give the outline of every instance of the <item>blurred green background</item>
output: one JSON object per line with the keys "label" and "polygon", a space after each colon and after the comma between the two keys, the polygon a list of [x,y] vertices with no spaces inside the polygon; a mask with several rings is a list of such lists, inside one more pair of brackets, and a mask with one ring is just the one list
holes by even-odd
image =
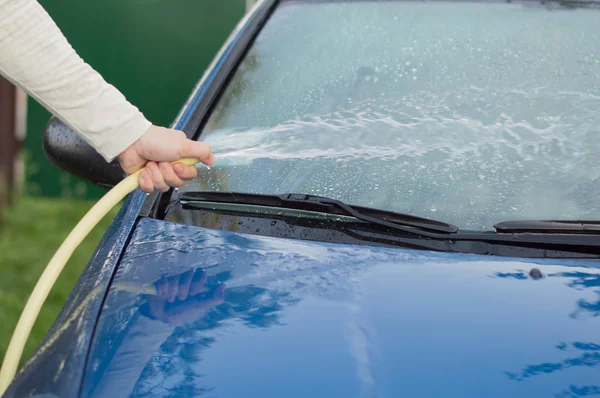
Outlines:
{"label": "blurred green background", "polygon": [[[51,15],[80,56],[95,68],[107,81],[115,86],[155,124],[170,125],[195,85],[237,23],[245,13],[246,0],[106,0],[99,2],[72,0],[39,0]],[[31,98],[28,103],[27,132],[26,142],[28,174],[27,185],[30,192],[36,195],[58,197],[98,198],[102,193],[100,189],[61,172],[50,164],[44,156],[41,137],[50,114]]]}
{"label": "blurred green background", "polygon": [[[155,124],[170,125],[206,68],[245,12],[246,0],[106,0],[99,2],[75,0],[39,0],[56,22],[80,56],[101,73],[108,82],[114,85]],[[7,209],[4,224],[0,230],[0,267],[4,272],[0,282],[0,359],[4,354],[10,337],[26,301],[43,269],[57,248],[76,223],[103,193],[101,189],[61,172],[47,161],[42,148],[42,135],[50,114],[30,98],[28,103],[27,134],[25,145],[26,173],[25,188],[11,208]],[[53,322],[117,210],[115,210],[90,235],[76,252],[52,291],[34,328],[23,357],[27,359]]]}

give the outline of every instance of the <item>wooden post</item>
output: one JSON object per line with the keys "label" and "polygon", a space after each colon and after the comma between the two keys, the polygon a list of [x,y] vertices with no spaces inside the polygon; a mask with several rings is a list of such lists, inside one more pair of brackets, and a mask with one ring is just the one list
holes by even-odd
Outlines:
{"label": "wooden post", "polygon": [[15,133],[16,105],[16,87],[5,79],[0,77],[0,219],[4,207],[11,202],[12,193],[15,183],[15,175],[14,170],[16,158],[18,150],[18,142]]}
{"label": "wooden post", "polygon": [[5,199],[7,195],[6,188],[6,182],[4,176],[4,172],[1,168],[0,171],[0,227],[2,227],[3,221],[3,209],[6,205],[5,203]]}

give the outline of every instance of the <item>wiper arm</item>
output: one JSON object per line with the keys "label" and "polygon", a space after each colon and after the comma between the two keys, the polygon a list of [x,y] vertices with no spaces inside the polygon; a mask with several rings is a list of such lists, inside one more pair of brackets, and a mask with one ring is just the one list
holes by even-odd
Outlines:
{"label": "wiper arm", "polygon": [[256,205],[310,211],[348,216],[373,224],[413,234],[417,233],[429,237],[428,231],[439,234],[448,234],[455,233],[459,230],[456,226],[442,222],[405,214],[351,205],[337,200],[320,196],[301,194],[270,195],[228,192],[197,192],[189,191],[179,195],[180,201],[196,201]]}
{"label": "wiper arm", "polygon": [[600,221],[583,221],[575,220],[571,221],[549,220],[536,220],[526,221],[508,221],[499,223],[493,226],[498,233],[525,233],[548,234],[600,234]]}

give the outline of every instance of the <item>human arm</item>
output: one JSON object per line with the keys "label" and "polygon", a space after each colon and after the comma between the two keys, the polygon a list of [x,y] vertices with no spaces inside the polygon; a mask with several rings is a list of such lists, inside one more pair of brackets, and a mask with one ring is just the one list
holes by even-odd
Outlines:
{"label": "human arm", "polygon": [[184,180],[195,177],[197,170],[192,166],[173,167],[169,162],[184,157],[194,157],[209,165],[214,161],[208,144],[186,140],[182,132],[155,126],[113,86],[106,82],[101,75],[79,57],[52,19],[36,0],[0,0],[0,74],[21,88],[52,113],[77,132],[108,161],[118,157],[122,167],[129,175],[147,165],[148,172],[140,174],[139,181],[142,189],[149,192],[155,189],[165,191],[171,186],[181,186]]}

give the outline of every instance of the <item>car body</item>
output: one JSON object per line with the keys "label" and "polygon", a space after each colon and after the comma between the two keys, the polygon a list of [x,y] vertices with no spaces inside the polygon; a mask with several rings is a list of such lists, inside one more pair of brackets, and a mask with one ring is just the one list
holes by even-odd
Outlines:
{"label": "car body", "polygon": [[[292,67],[307,48],[318,48],[330,57],[335,35],[319,41],[294,24],[301,20],[332,20],[332,15],[359,20],[369,12],[389,15],[389,23],[425,12],[420,8],[391,13],[399,3],[432,8],[440,27],[459,3],[446,3],[440,10],[429,4],[394,1],[263,1],[259,2],[239,25],[203,77],[173,125],[193,138],[225,135],[226,141],[214,139],[225,160],[187,188],[163,194],[132,193],[114,220],[51,330],[6,392],[6,396],[191,396],[464,397],[580,397],[600,394],[600,296],[600,250],[597,222],[559,223],[561,231],[548,231],[545,223],[505,223],[502,206],[512,200],[508,194],[479,208],[480,219],[466,220],[469,206],[460,207],[450,199],[487,178],[476,170],[468,175],[438,167],[448,162],[428,158],[435,173],[419,175],[421,156],[418,151],[403,153],[415,161],[401,163],[412,170],[415,187],[429,185],[432,191],[397,209],[389,202],[374,203],[375,191],[393,185],[385,179],[379,187],[370,183],[395,173],[382,162],[405,144],[353,148],[360,136],[346,142],[325,142],[317,135],[301,145],[317,143],[316,147],[303,148],[303,155],[330,144],[332,151],[283,167],[293,156],[278,151],[298,144],[298,136],[284,134],[291,128],[275,118],[265,123],[285,136],[281,142],[227,125],[227,117],[252,118],[263,99],[262,90],[287,88],[289,105],[283,97],[269,105],[284,118],[303,101],[300,93],[307,84],[335,79],[316,75],[319,65]],[[267,68],[269,78],[234,112],[227,112],[228,96],[250,91],[236,79],[252,59],[254,45],[264,42],[291,48],[287,67]],[[351,85],[324,87],[317,105],[342,113],[335,126],[351,134],[357,128],[338,124],[356,117],[343,113],[344,107],[371,94],[359,87],[375,80],[380,67],[351,65],[349,75],[356,79]],[[316,195],[329,193],[339,201],[306,205],[306,196],[231,198],[227,200],[193,200],[193,191],[251,192],[256,195],[277,194],[269,188],[270,177],[308,194],[312,185],[296,170],[310,162],[318,185]],[[443,213],[460,225],[458,232],[439,231],[440,225],[401,215],[385,214],[386,220],[399,220],[397,229],[365,217],[369,206],[396,212],[407,206],[420,217]],[[515,26],[545,6],[527,2],[517,5],[482,1],[477,8],[458,9],[457,14],[481,19],[488,8],[515,14]],[[349,45],[347,50],[357,58],[380,55],[365,35],[386,29],[383,23],[341,32],[364,42],[360,51]],[[378,149],[346,175],[334,164],[320,164],[348,146],[357,150],[338,163],[351,165],[357,155]],[[405,57],[396,63],[406,68],[410,82],[418,81],[418,69],[428,67]],[[273,83],[278,70],[294,70],[299,83],[279,82]],[[585,25],[600,11],[572,4]],[[388,121],[394,130],[414,130],[413,119]],[[332,124],[308,117],[305,124],[332,133]],[[362,167],[374,167],[371,179],[351,179]],[[270,164],[251,152],[266,146],[271,153]],[[503,115],[504,123],[531,130],[529,124]],[[582,70],[592,73],[598,44],[586,62]],[[408,180],[400,184],[400,198],[412,189]],[[543,18],[555,18],[557,8],[549,7]],[[361,213],[349,216],[342,200]],[[572,189],[588,185],[593,171]],[[525,215],[546,214],[532,205]],[[424,34],[416,28],[414,47]],[[584,201],[563,210],[576,212]],[[464,58],[457,71],[474,62]],[[430,199],[447,195],[446,201],[432,203]],[[490,231],[488,221],[497,222],[497,232]],[[541,126],[540,135],[553,131],[551,127]],[[565,14],[552,24],[574,26],[561,20]],[[266,66],[271,46],[264,46]],[[424,223],[425,227],[407,227],[408,223]],[[529,194],[543,197],[546,188]],[[471,47],[473,56],[486,48]],[[454,110],[465,106],[458,97]],[[253,167],[242,162],[253,156]],[[548,151],[557,143],[550,136]],[[409,103],[416,98],[408,96],[401,101]],[[591,120],[587,113],[577,120]],[[424,117],[424,131],[431,132]]]}

